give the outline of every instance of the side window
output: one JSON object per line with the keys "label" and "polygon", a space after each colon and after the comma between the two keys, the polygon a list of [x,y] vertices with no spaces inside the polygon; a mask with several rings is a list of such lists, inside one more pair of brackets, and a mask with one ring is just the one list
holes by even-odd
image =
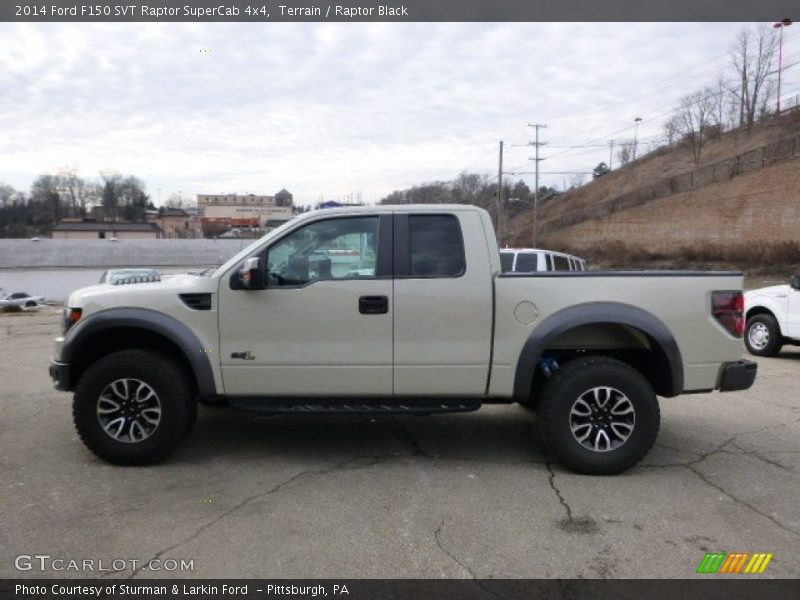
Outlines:
{"label": "side window", "polygon": [[409,215],[410,272],[412,277],[457,277],[465,273],[465,251],[459,222],[454,215]]}
{"label": "side window", "polygon": [[513,270],[514,253],[508,252],[500,252],[501,268],[502,272],[509,272]]}
{"label": "side window", "polygon": [[570,271],[569,259],[567,257],[560,255],[556,255],[552,258],[554,259],[554,271]]}
{"label": "side window", "polygon": [[354,217],[333,219],[312,223],[288,235],[269,248],[267,256],[267,274],[269,286],[298,286],[321,280],[371,278],[376,276],[378,217]]}
{"label": "side window", "polygon": [[538,254],[534,253],[520,253],[517,259],[516,272],[536,272],[538,269]]}

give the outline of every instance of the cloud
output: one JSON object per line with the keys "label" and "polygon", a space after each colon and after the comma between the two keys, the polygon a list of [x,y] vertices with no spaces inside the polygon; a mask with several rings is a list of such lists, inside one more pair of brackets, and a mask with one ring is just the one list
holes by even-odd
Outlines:
{"label": "cloud", "polygon": [[[631,137],[634,116],[645,118],[639,133],[643,139],[658,134],[661,122],[656,116],[670,109],[680,95],[706,83],[723,64],[738,24],[468,23],[158,24],[2,24],[0,31],[0,180],[25,189],[37,174],[76,163],[85,177],[110,167],[145,179],[152,194],[234,192],[270,193],[286,186],[301,203],[339,197],[360,189],[365,199],[375,201],[395,189],[430,180],[451,178],[463,169],[494,172],[498,139],[509,142],[508,166],[530,171],[530,149],[517,147],[530,139],[529,121],[547,122],[546,138],[554,145],[579,144],[626,127],[620,135]],[[602,147],[570,151],[543,164],[543,170],[588,170],[609,155]],[[561,177],[543,177],[544,184],[560,184]]]}

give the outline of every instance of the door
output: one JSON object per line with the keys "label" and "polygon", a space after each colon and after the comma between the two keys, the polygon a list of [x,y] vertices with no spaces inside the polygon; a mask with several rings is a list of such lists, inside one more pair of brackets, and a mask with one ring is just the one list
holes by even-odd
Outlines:
{"label": "door", "polygon": [[221,364],[226,394],[236,396],[299,396],[392,395],[392,336],[391,217],[353,215],[316,220],[291,231],[275,242],[263,253],[267,266],[267,287],[262,290],[233,290],[227,280],[221,281],[219,305]]}
{"label": "door", "polygon": [[[493,300],[492,296],[493,282],[487,253],[486,236],[479,214],[472,211],[458,211],[453,214],[419,214],[395,213],[394,356],[394,393],[399,396],[434,395],[449,396],[478,396],[486,393],[492,336]],[[474,242],[465,247],[464,239]]]}

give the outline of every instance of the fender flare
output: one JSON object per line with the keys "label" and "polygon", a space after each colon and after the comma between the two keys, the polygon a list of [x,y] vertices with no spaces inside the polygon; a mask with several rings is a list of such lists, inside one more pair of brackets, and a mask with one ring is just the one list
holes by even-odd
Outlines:
{"label": "fender flare", "polygon": [[72,365],[76,353],[89,337],[99,332],[119,327],[147,330],[167,338],[179,348],[190,367],[197,386],[199,396],[203,399],[215,397],[217,393],[212,367],[207,353],[201,352],[203,345],[194,333],[184,324],[176,319],[158,311],[148,309],[127,307],[106,309],[93,314],[81,320],[67,332],[62,348],[61,361]]}
{"label": "fender flare", "polygon": [[514,401],[524,401],[529,399],[538,362],[543,352],[551,341],[567,331],[579,326],[597,324],[626,325],[640,330],[647,335],[665,356],[670,368],[670,385],[665,396],[676,396],[682,393],[684,381],[683,364],[679,348],[672,334],[662,321],[647,311],[631,305],[609,302],[591,302],[573,306],[557,312],[549,316],[531,332],[522,349],[515,372],[514,391]]}

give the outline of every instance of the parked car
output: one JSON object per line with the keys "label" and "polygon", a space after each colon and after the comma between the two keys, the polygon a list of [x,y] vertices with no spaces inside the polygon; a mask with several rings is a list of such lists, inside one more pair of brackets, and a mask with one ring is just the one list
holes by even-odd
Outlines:
{"label": "parked car", "polygon": [[[231,408],[262,414],[427,414],[472,411],[485,405],[518,403],[537,412],[545,447],[566,466],[583,474],[620,473],[640,461],[656,441],[660,419],[658,396],[747,389],[755,382],[757,363],[742,360],[743,305],[741,272],[572,272],[556,277],[501,272],[500,255],[489,213],[472,205],[408,205],[350,207],[304,213],[253,243],[208,276],[178,275],[157,283],[126,286],[95,285],[70,294],[49,372],[59,390],[74,391],[72,409],[77,433],[92,453],[114,464],[151,464],[165,459],[185,437],[196,419],[198,401],[226,399]],[[341,270],[316,267],[308,258],[334,248],[344,256]]]}
{"label": "parked car", "polygon": [[503,272],[536,272],[559,271],[584,271],[588,268],[585,259],[563,253],[540,249],[501,249],[500,255]]}
{"label": "parked car", "polygon": [[779,353],[784,344],[800,345],[800,274],[793,276],[788,284],[766,287],[745,292],[746,330],[744,341],[749,352],[758,356],[773,356]]}
{"label": "parked car", "polygon": [[131,268],[129,269],[114,269],[105,271],[101,277],[99,283],[107,283],[113,285],[119,285],[135,283],[152,282],[160,281],[160,276],[159,272],[153,269],[137,268]]}
{"label": "parked car", "polygon": [[24,292],[19,292],[15,293],[11,293],[0,296],[0,307],[34,308],[45,302],[45,297],[41,296],[32,296]]}

